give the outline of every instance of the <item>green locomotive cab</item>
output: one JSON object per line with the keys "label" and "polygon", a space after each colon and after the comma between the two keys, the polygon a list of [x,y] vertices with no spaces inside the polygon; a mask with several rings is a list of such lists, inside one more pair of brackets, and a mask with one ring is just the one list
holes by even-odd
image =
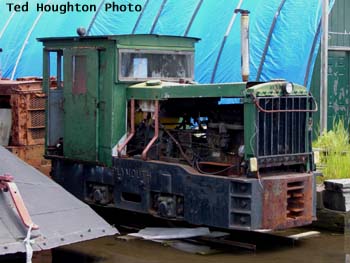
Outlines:
{"label": "green locomotive cab", "polygon": [[[195,84],[194,79],[194,46],[198,39],[192,38],[152,35],[122,35],[114,36],[51,38],[40,39],[44,46],[44,85],[47,96],[47,121],[46,156],[52,160],[52,177],[75,195],[89,203],[132,211],[172,220],[185,221],[191,224],[230,229],[254,230],[261,229],[279,229],[310,224],[315,218],[315,185],[313,157],[311,145],[312,113],[317,110],[317,106],[305,87],[282,80],[262,83]],[[57,78],[51,78],[56,73]]]}

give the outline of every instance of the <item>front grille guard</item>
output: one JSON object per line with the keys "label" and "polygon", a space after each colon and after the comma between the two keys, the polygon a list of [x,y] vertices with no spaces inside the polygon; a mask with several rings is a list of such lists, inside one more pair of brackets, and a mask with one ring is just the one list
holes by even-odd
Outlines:
{"label": "front grille guard", "polygon": [[259,167],[265,167],[278,166],[284,164],[288,165],[305,163],[311,154],[311,147],[307,147],[308,140],[311,141],[310,135],[312,124],[312,113],[317,111],[318,107],[316,101],[310,96],[284,96],[282,97],[262,97],[254,98],[254,102],[258,110],[256,122],[256,141],[255,154],[259,162]]}

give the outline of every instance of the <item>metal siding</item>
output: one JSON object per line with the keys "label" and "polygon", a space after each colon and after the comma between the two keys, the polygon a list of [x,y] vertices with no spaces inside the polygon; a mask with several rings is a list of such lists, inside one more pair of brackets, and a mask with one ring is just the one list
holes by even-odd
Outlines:
{"label": "metal siding", "polygon": [[[350,114],[349,109],[350,103],[349,96],[350,88],[349,83],[350,65],[350,53],[343,51],[329,51],[328,70],[328,121],[327,125],[329,130],[332,129],[334,121],[343,119],[345,123],[345,127],[348,127],[350,122]],[[320,89],[319,91],[320,84],[319,57],[316,62],[316,65],[312,80],[311,92],[315,97],[316,100],[319,104],[320,98]],[[319,111],[313,115],[314,126],[313,127],[316,137],[319,133],[319,126],[320,114]]]}
{"label": "metal siding", "polygon": [[345,127],[349,126],[350,117],[349,110],[349,70],[349,52],[335,51],[331,51],[329,54],[329,59],[328,64],[330,68],[328,72],[328,87],[329,91],[328,116],[328,126],[331,127],[333,126],[333,122],[342,119],[344,120]]}
{"label": "metal siding", "polygon": [[347,56],[346,52],[339,51],[335,52],[330,50],[329,55],[328,64],[329,68],[328,75],[329,87],[328,87],[330,92],[329,97],[330,102],[336,100],[337,100],[338,104],[344,104],[346,98],[342,95],[344,87],[346,86],[348,77],[346,73],[347,69]]}
{"label": "metal siding", "polygon": [[[347,126],[350,122],[350,117],[349,110],[350,102],[347,97],[349,96],[349,62],[350,52],[340,51],[329,51],[328,88],[328,94],[329,98],[328,105],[328,130],[332,129],[334,118],[338,119],[343,118]],[[350,10],[350,1],[346,0],[336,0],[330,15],[329,28],[330,33],[329,36],[329,45],[332,47],[350,47],[350,20],[350,16],[347,15],[347,11]],[[311,91],[319,104],[320,98],[320,56],[317,57],[311,84]],[[313,115],[314,126],[314,135],[319,135],[319,126],[320,114],[318,112]],[[343,93],[346,95],[339,95]]]}
{"label": "metal siding", "polygon": [[331,32],[337,32],[341,33],[350,32],[350,18],[347,14],[348,10],[350,10],[350,2],[347,0],[336,0],[330,16],[329,27],[330,31],[330,43],[329,41],[330,46],[350,46],[350,35],[348,34],[332,34]]}

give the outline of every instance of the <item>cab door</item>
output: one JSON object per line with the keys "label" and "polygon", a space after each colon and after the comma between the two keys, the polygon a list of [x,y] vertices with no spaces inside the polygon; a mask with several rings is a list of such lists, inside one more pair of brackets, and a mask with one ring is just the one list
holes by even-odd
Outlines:
{"label": "cab door", "polygon": [[97,161],[98,155],[98,114],[99,92],[99,51],[95,48],[72,48],[64,51],[64,127],[63,152],[65,157],[78,160],[93,161]]}

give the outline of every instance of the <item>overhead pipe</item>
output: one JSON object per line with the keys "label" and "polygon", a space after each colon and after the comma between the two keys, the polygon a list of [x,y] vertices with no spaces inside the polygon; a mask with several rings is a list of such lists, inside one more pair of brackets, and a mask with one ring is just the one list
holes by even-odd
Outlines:
{"label": "overhead pipe", "polygon": [[146,147],[143,151],[141,155],[141,157],[145,162],[147,159],[147,153],[148,153],[150,149],[156,141],[158,139],[159,135],[159,102],[157,99],[155,102],[154,120],[155,124],[154,131],[154,135],[153,137]]}
{"label": "overhead pipe", "polygon": [[246,83],[249,79],[250,70],[249,65],[249,15],[250,11],[241,9],[237,9],[236,8],[235,13],[240,13],[241,15],[241,63],[242,81]]}
{"label": "overhead pipe", "polygon": [[121,154],[123,150],[127,145],[131,139],[132,139],[135,134],[135,100],[133,99],[131,99],[130,104],[131,104],[130,115],[130,121],[131,129],[130,133],[126,139],[123,143],[123,144],[118,147],[117,151],[118,157],[121,157]]}

